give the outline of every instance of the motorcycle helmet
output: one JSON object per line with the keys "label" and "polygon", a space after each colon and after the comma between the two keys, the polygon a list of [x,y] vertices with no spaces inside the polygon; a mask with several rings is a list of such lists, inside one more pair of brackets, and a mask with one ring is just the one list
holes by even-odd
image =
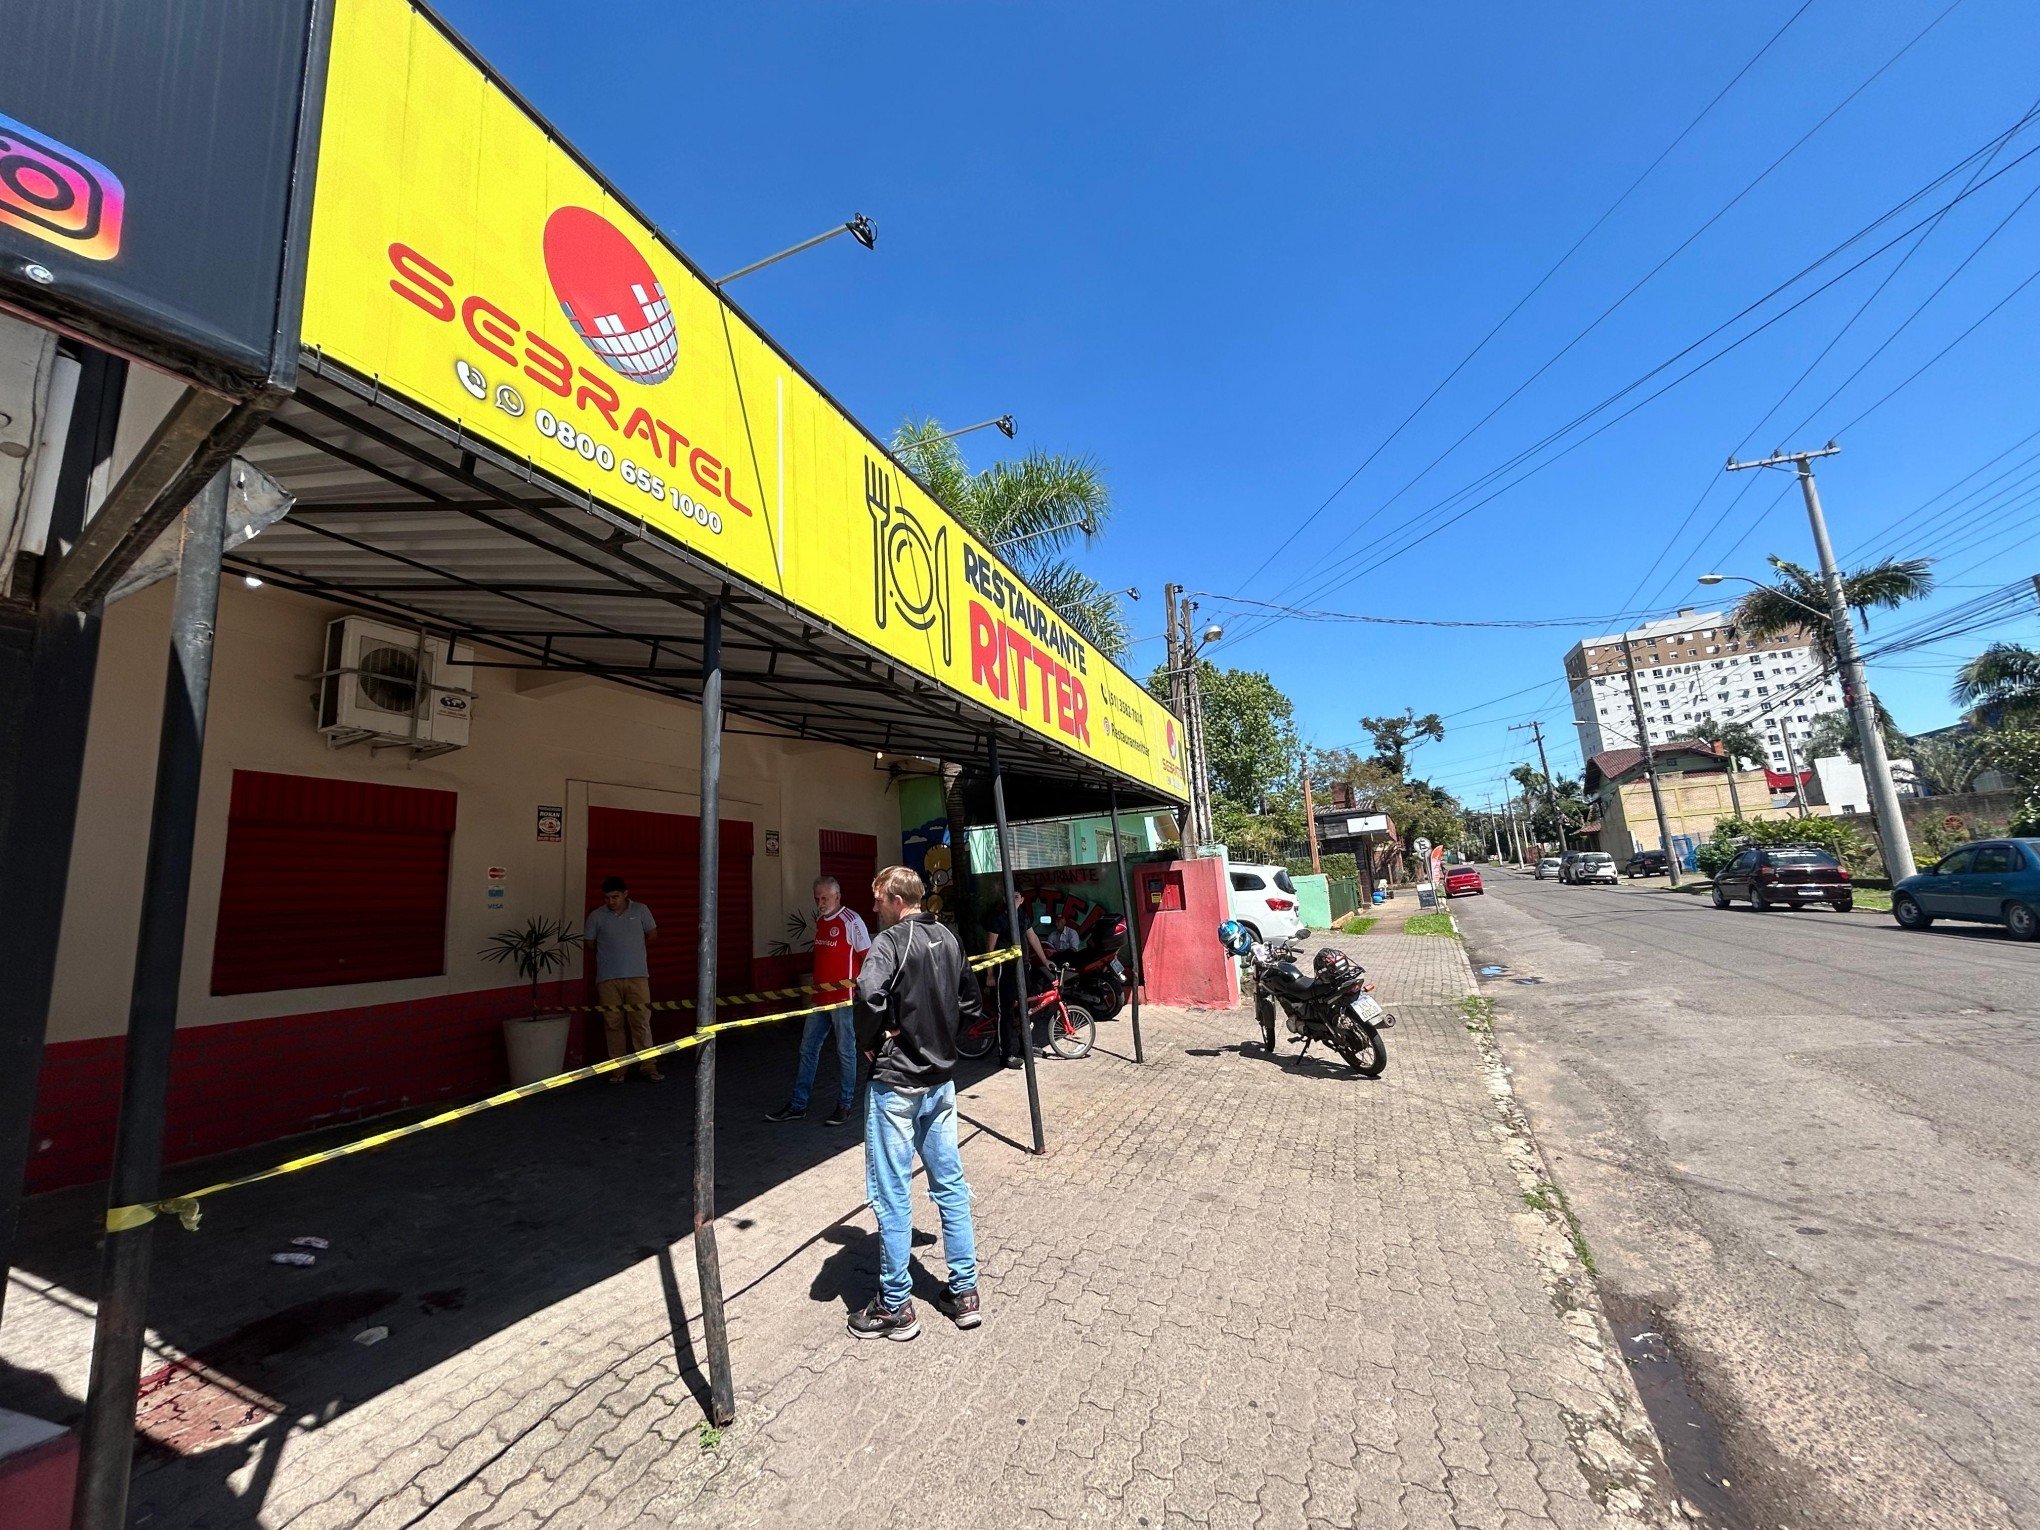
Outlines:
{"label": "motorcycle helmet", "polygon": [[1323,947],[1316,953],[1313,963],[1316,976],[1321,983],[1338,983],[1342,985],[1360,977],[1362,969],[1344,952],[1332,947]]}
{"label": "motorcycle helmet", "polygon": [[1221,942],[1230,953],[1236,956],[1245,956],[1250,953],[1252,945],[1252,937],[1242,924],[1235,920],[1228,920],[1220,926],[1218,932]]}

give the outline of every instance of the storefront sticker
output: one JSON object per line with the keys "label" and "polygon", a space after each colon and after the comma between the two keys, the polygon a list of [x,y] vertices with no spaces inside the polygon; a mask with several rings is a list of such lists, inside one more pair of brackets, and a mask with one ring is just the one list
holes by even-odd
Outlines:
{"label": "storefront sticker", "polygon": [[536,818],[537,840],[542,843],[557,843],[563,840],[564,809],[554,805],[542,805],[537,808]]}

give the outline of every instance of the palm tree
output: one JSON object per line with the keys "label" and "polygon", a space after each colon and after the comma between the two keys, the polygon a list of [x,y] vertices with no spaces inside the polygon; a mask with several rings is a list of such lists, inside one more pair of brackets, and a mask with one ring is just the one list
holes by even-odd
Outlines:
{"label": "palm tree", "polygon": [[1962,667],[1951,690],[1951,700],[1967,709],[1965,719],[1976,726],[2040,720],[2040,651],[2015,643],[1995,643]]}
{"label": "palm tree", "polygon": [[891,449],[911,474],[973,534],[1017,570],[1046,605],[1106,657],[1118,661],[1131,640],[1119,599],[1062,555],[1079,541],[1086,545],[1098,535],[1111,513],[1110,490],[1094,460],[1033,451],[1017,462],[1000,462],[982,471],[972,471],[955,440],[937,440],[944,432],[939,420],[906,421],[894,434]]}
{"label": "palm tree", "polygon": [[1763,743],[1753,726],[1747,721],[1718,722],[1710,713],[1703,713],[1692,726],[1694,735],[1713,744],[1721,753],[1728,767],[1728,779],[1733,810],[1737,819],[1743,818],[1736,777],[1739,770],[1762,764],[1767,757]]}
{"label": "palm tree", "polygon": [[[1745,638],[1760,641],[1806,627],[1824,670],[1833,671],[1837,666],[1836,639],[1831,619],[1823,619],[1830,606],[1825,585],[1817,572],[1774,555],[1767,559],[1780,578],[1774,584],[1754,589],[1740,600],[1732,613],[1735,626]],[[1871,608],[1892,609],[1930,593],[1934,584],[1930,559],[1886,560],[1842,576],[1845,605],[1868,627],[1867,614]]]}
{"label": "palm tree", "polygon": [[[1861,748],[1852,714],[1844,709],[1816,715],[1811,722],[1802,754],[1808,769],[1818,759],[1842,756],[1857,764],[1861,764]],[[1906,738],[1880,699],[1873,697],[1876,719],[1889,756],[1904,754]]]}

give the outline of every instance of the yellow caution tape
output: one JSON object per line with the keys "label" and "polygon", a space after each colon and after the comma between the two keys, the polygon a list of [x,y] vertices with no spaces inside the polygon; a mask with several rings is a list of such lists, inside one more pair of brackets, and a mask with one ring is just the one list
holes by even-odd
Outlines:
{"label": "yellow caution tape", "polygon": [[[824,984],[812,984],[744,994],[718,996],[714,1002],[717,1007],[730,1007],[774,999],[798,997],[852,987],[854,980],[846,979]],[[664,1011],[697,1009],[697,1000],[650,1001],[641,1005],[553,1005],[555,1012],[570,1013],[602,1013],[635,1009],[646,1009]],[[848,1002],[850,996],[846,992],[838,1003]]]}
{"label": "yellow caution tape", "polygon": [[[150,1202],[109,1208],[104,1221],[108,1232],[121,1232],[143,1226],[161,1215],[175,1216],[187,1231],[197,1231],[203,1198],[362,1153],[527,1098],[688,1050],[721,1033],[803,1017],[840,1007],[836,1001],[825,1004],[709,1025],[684,1038],[578,1068],[498,1093],[411,1124],[382,1131],[340,1146],[294,1159],[257,1173],[213,1184],[183,1195]],[[969,960],[970,968],[981,971],[1016,958],[1019,952],[1010,948]],[[820,991],[814,986],[797,992]]]}

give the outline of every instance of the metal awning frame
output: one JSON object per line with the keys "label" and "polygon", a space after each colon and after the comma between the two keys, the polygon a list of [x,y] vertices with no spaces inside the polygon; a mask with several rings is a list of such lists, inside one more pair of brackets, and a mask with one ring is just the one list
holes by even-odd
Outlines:
{"label": "metal awning frame", "polygon": [[[780,730],[788,738],[987,767],[994,736],[1011,771],[1045,781],[1117,786],[1128,806],[1179,806],[1147,783],[1072,752],[868,647],[861,639],[708,561],[663,532],[553,478],[315,352],[305,353],[297,395],[272,416],[244,453],[298,491],[288,520],[228,557],[229,569],[372,615],[499,650],[509,658],[480,660],[480,666],[582,674],[700,704],[702,632],[711,603],[723,612],[725,706],[729,711]],[[479,532],[474,556],[427,555],[407,548],[395,532],[423,525],[449,538]],[[313,470],[346,472],[347,485],[330,496],[291,481]],[[508,553],[542,567],[493,577],[483,565]],[[346,563],[346,573],[321,572],[322,563]]]}

